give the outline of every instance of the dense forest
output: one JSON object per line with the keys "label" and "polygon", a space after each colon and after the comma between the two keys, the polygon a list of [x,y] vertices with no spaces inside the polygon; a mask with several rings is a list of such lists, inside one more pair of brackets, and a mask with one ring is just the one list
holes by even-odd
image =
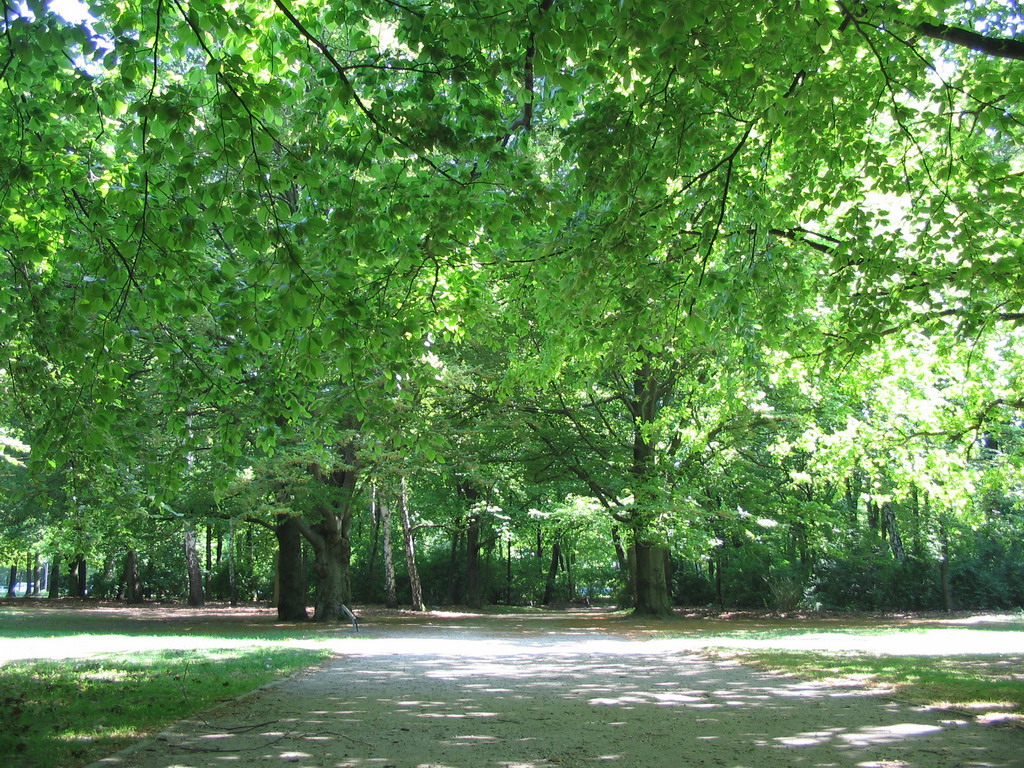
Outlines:
{"label": "dense forest", "polygon": [[663,616],[677,605],[780,609],[918,610],[1024,606],[1024,123],[1024,17],[1016,0],[695,0],[691,2],[522,0],[95,0],[86,6],[4,1],[0,33],[0,485],[0,594],[90,595],[115,599],[274,600],[283,619],[339,620],[352,602],[411,606],[612,603]]}

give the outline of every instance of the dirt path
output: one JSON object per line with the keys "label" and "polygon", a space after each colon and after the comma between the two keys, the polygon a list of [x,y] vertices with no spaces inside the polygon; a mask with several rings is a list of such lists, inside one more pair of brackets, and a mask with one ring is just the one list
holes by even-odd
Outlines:
{"label": "dirt path", "polygon": [[710,766],[729,768],[807,767],[1007,768],[1024,765],[1024,733],[1020,729],[978,724],[945,712],[921,710],[860,689],[796,681],[694,654],[684,640],[643,641],[607,630],[597,633],[556,628],[511,632],[483,625],[461,627],[385,626],[336,643],[339,654],[333,661],[175,726],[163,734],[96,763],[89,768],[205,768],[232,766],[292,765],[305,768],[683,768]]}

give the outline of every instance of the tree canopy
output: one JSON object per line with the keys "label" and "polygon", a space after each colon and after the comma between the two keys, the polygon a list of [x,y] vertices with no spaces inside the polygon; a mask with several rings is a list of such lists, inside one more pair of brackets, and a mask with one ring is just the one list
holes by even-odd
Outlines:
{"label": "tree canopy", "polygon": [[[3,457],[21,463],[59,508],[54,525],[76,506],[197,518],[183,498],[198,472],[213,473],[201,520],[216,520],[227,497],[244,498],[237,472],[259,465],[266,474],[245,514],[277,526],[293,518],[317,550],[319,567],[352,557],[351,528],[376,476],[421,476],[428,497],[442,475],[464,512],[432,525],[466,531],[490,519],[478,511],[557,489],[561,500],[595,498],[613,523],[618,568],[632,570],[637,609],[665,612],[672,575],[663,562],[683,536],[694,558],[751,531],[741,511],[755,499],[777,513],[795,549],[789,561],[810,568],[809,530],[824,539],[846,491],[868,518],[917,493],[961,510],[982,486],[1011,497],[1008,472],[1024,403],[1020,371],[1024,64],[1024,19],[1016,1],[694,2],[431,1],[95,0],[83,10],[4,0],[0,34],[0,212]],[[349,601],[348,573],[337,575],[331,604]],[[1001,446],[980,472],[977,443]]]}

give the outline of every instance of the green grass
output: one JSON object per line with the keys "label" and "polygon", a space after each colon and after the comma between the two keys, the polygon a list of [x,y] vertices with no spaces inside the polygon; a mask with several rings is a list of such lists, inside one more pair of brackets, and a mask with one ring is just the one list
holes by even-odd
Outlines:
{"label": "green grass", "polygon": [[[25,768],[66,768],[85,764],[107,755],[174,722],[325,659],[330,651],[301,649],[265,644],[226,649],[212,647],[188,651],[165,650],[77,659],[15,662],[0,666],[0,713],[5,721],[0,733],[0,762]],[[215,646],[214,638],[202,638],[203,644]]]}
{"label": "green grass", "polygon": [[1024,657],[1010,655],[969,657],[916,657],[783,651],[745,651],[738,654],[741,660],[764,668],[791,673],[803,678],[812,680],[841,679],[861,681],[871,686],[891,689],[895,698],[915,704],[951,708],[978,715],[998,713],[1018,719],[1024,718]]}

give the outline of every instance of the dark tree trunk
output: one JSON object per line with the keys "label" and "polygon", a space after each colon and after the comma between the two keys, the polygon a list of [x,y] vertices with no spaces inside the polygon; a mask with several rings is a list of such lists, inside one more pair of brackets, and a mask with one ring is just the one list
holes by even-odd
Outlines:
{"label": "dark tree trunk", "polygon": [[671,615],[672,611],[666,566],[668,553],[665,547],[638,540],[633,548],[636,567],[636,604],[633,611],[640,615],[663,616]]}
{"label": "dark tree trunk", "polygon": [[949,570],[949,547],[948,534],[944,522],[940,519],[939,527],[941,552],[940,553],[940,582],[943,604],[943,610],[948,613],[954,609],[954,603]]}
{"label": "dark tree trunk", "polygon": [[347,618],[347,604],[350,598],[349,585],[345,566],[345,543],[336,532],[325,530],[324,525],[317,525],[314,530],[318,533],[316,540],[310,540],[314,550],[314,562],[313,569],[316,576],[316,597],[313,620],[318,622],[339,621]]}
{"label": "dark tree trunk", "polygon": [[371,550],[367,561],[364,593],[369,602],[375,602],[379,595],[376,571],[376,560],[380,545],[381,523],[377,495],[377,488],[375,483],[371,489]]}
{"label": "dark tree trunk", "polygon": [[60,562],[61,558],[60,553],[55,553],[52,559],[49,581],[49,599],[58,599],[60,590]]}
{"label": "dark tree trunk", "polygon": [[878,532],[880,527],[879,522],[880,518],[878,505],[873,501],[868,501],[867,506],[867,522],[869,530],[874,532]]}
{"label": "dark tree trunk", "polygon": [[510,531],[507,536],[506,547],[506,586],[505,605],[512,605],[512,587],[513,583],[512,572],[512,537]]}
{"label": "dark tree trunk", "polygon": [[549,605],[553,602],[555,597],[557,572],[561,561],[561,546],[559,541],[556,537],[552,545],[551,552],[551,558],[547,574],[545,585],[545,590],[542,602],[543,605]]}
{"label": "dark tree trunk", "polygon": [[388,608],[396,608],[398,604],[396,580],[394,565],[394,557],[392,535],[392,511],[389,499],[385,499],[380,502],[381,525],[383,536],[383,557],[384,573],[385,603]]}
{"label": "dark tree trunk", "polygon": [[618,525],[612,525],[611,534],[621,585],[621,591],[620,603],[622,608],[631,607],[635,604],[634,575],[629,557],[622,541]]}
{"label": "dark tree trunk", "polygon": [[125,593],[125,599],[128,604],[139,604],[143,602],[143,591],[137,552],[135,549],[130,549],[127,555],[124,571]]}
{"label": "dark tree trunk", "polygon": [[304,621],[308,619],[305,597],[305,575],[303,571],[302,544],[302,535],[295,516],[279,515],[275,531],[278,544],[277,563],[277,583],[278,587],[277,612],[279,621]]}
{"label": "dark tree trunk", "polygon": [[8,587],[6,597],[11,598],[16,597],[15,588],[17,581],[18,568],[16,564],[11,564],[9,571]]}
{"label": "dark tree trunk", "polygon": [[467,536],[467,576],[466,589],[468,606],[474,608],[481,608],[483,604],[483,586],[481,577],[480,554],[483,547],[480,541],[481,523],[480,515],[473,513],[468,517]]}
{"label": "dark tree trunk", "polygon": [[405,548],[406,562],[411,592],[411,607],[413,611],[426,611],[422,595],[422,589],[416,561],[414,531],[411,523],[411,519],[408,507],[408,496],[406,479],[402,477],[399,502]]}
{"label": "dark tree trunk", "polygon": [[211,591],[211,576],[213,572],[213,535],[212,526],[208,524],[205,527],[205,559],[204,590],[208,596]]}
{"label": "dark tree trunk", "polygon": [[80,598],[84,598],[88,597],[87,579],[87,564],[84,554],[79,554],[76,558],[72,566],[72,575],[75,580],[76,596]]}
{"label": "dark tree trunk", "polygon": [[28,598],[36,594],[37,584],[36,580],[38,575],[37,566],[37,556],[34,556],[33,553],[28,553],[26,561],[26,587],[24,597]]}
{"label": "dark tree trunk", "polygon": [[892,552],[897,561],[904,562],[906,558],[906,555],[897,523],[894,507],[891,502],[886,502],[882,508],[882,516],[885,532],[889,540]]}
{"label": "dark tree trunk", "polygon": [[458,517],[455,521],[450,543],[449,556],[448,577],[445,604],[450,605],[457,604],[461,599],[460,556],[462,537],[462,519]]}
{"label": "dark tree trunk", "polygon": [[350,443],[340,448],[342,466],[325,472],[319,464],[310,465],[308,471],[321,485],[327,498],[314,508],[320,520],[315,526],[300,518],[296,518],[302,533],[314,550],[313,574],[316,580],[316,596],[313,621],[331,621],[354,620],[347,605],[351,599],[350,565],[351,561],[350,529],[358,469],[354,444]]}
{"label": "dark tree trunk", "polygon": [[189,524],[184,533],[184,549],[186,564],[188,588],[188,605],[195,607],[204,606],[204,597],[202,575],[198,555],[195,528]]}

